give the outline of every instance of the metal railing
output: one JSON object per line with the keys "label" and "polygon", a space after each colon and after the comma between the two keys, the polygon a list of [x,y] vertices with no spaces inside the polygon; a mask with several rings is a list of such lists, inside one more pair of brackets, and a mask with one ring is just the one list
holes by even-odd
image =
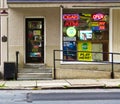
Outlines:
{"label": "metal railing", "polygon": [[[114,73],[114,64],[117,63],[115,64],[120,64],[120,62],[115,62],[114,59],[114,55],[119,55],[120,57],[120,53],[106,52],[100,52],[86,51],[76,51],[66,50],[68,51],[64,50],[53,50],[53,65],[54,75],[54,79],[56,79],[56,61],[60,61],[58,62],[62,61],[67,62],[73,61],[74,62],[89,62],[104,63],[110,63],[111,65],[111,75],[110,75],[113,80],[115,76]],[[97,61],[91,60],[90,61],[84,60],[78,60],[77,58],[74,60],[68,60],[60,58],[56,58],[56,54],[57,52],[61,53],[62,51],[62,54],[71,52],[76,53],[76,54],[80,52],[85,53],[83,52],[88,53],[92,53],[93,55],[93,53],[105,55],[104,54],[110,55],[109,56],[111,60],[103,61],[105,60],[95,60]]]}
{"label": "metal railing", "polygon": [[16,64],[15,75],[15,79],[17,79],[18,75],[17,76],[18,72],[18,61],[19,51],[16,51]]}

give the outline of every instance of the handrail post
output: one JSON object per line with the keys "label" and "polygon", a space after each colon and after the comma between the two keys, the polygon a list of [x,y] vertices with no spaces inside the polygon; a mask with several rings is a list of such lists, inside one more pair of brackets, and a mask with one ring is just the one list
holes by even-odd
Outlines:
{"label": "handrail post", "polygon": [[54,66],[53,64],[54,68],[53,66],[54,70],[53,68],[54,72],[54,79],[56,79],[56,71],[55,58],[55,49],[53,52],[53,59],[54,63],[53,61]]}
{"label": "handrail post", "polygon": [[113,58],[113,53],[111,53],[112,59],[111,65],[112,65],[111,78],[114,79],[114,67],[113,63],[114,65]]}
{"label": "handrail post", "polygon": [[18,57],[19,51],[16,51],[16,68],[15,75],[15,79],[17,79],[18,69]]}

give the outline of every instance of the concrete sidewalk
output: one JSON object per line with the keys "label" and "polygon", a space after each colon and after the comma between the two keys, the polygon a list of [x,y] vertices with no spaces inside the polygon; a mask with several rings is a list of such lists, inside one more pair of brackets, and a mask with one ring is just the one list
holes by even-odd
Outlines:
{"label": "concrete sidewalk", "polygon": [[68,89],[83,88],[120,88],[120,79],[64,79],[62,80],[41,80],[25,81],[0,81],[0,89]]}

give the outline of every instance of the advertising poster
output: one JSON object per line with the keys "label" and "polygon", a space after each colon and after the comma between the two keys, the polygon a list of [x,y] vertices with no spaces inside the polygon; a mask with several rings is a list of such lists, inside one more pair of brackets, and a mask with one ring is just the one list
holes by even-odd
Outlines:
{"label": "advertising poster", "polygon": [[77,55],[77,59],[80,61],[92,61],[92,53],[86,52],[85,51],[91,51],[92,50],[92,46],[91,42],[78,42],[78,43],[77,47],[78,51],[83,51],[85,52],[78,52]]}
{"label": "advertising poster", "polygon": [[41,31],[39,30],[34,30],[33,33],[35,35],[41,35]]}
{"label": "advertising poster", "polygon": [[64,52],[63,51],[64,57],[64,59],[67,60],[76,60],[76,42],[72,41],[68,42],[64,42],[63,48]]}
{"label": "advertising poster", "polygon": [[80,40],[88,40],[92,39],[92,30],[81,30],[80,33],[80,37],[79,35]]}

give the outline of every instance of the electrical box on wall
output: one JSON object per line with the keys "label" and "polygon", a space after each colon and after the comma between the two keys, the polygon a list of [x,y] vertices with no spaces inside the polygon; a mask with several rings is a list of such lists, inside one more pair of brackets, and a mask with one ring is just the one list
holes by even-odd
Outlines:
{"label": "electrical box on wall", "polygon": [[2,36],[2,42],[7,42],[7,38],[4,34],[4,36]]}

